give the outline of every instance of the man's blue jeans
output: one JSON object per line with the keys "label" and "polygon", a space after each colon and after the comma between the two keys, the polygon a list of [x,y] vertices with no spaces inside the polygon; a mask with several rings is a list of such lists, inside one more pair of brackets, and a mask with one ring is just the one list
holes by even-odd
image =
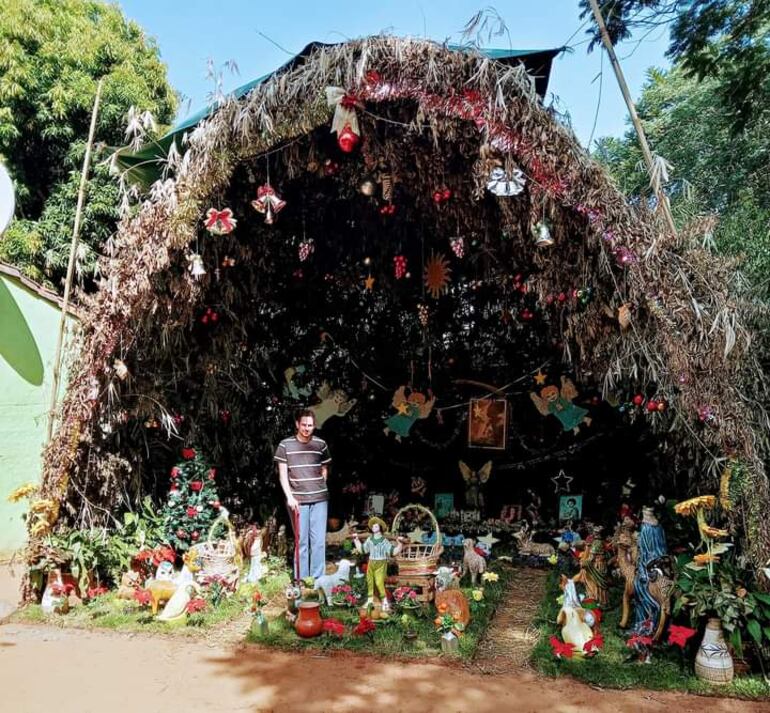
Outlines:
{"label": "man's blue jeans", "polygon": [[294,566],[295,576],[298,580],[310,576],[316,578],[322,576],[325,572],[325,546],[327,519],[328,501],[323,501],[316,503],[300,505],[294,521],[295,541]]}

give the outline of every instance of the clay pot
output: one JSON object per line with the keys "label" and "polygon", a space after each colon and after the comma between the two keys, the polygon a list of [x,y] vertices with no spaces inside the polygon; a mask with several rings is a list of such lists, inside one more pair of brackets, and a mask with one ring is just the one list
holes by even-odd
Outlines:
{"label": "clay pot", "polygon": [[724,639],[720,618],[710,618],[707,623],[703,638],[696,656],[694,668],[696,676],[700,679],[713,684],[721,685],[730,683],[734,676],[734,668],[733,661]]}
{"label": "clay pot", "polygon": [[317,602],[301,602],[298,607],[298,614],[295,626],[295,631],[300,637],[307,638],[311,638],[322,634],[322,621],[320,615],[320,604]]}

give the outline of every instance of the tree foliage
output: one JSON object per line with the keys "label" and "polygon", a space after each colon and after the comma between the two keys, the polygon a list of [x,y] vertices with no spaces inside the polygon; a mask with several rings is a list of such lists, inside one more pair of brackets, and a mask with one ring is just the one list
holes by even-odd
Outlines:
{"label": "tree foliage", "polygon": [[[612,43],[622,41],[645,29],[671,23],[671,37],[668,56],[679,63],[686,73],[699,79],[711,78],[717,81],[713,87],[723,109],[729,116],[732,131],[738,131],[750,124],[762,109],[770,84],[770,0],[607,0],[600,5]],[[592,26],[588,33],[592,36],[590,48],[601,42],[597,27]],[[592,15],[588,0],[581,0],[582,17]]]}
{"label": "tree foliage", "polygon": [[177,105],[156,45],[135,22],[128,21],[117,7],[92,0],[0,0],[0,155],[14,177],[17,193],[17,218],[0,245],[0,259],[12,261],[38,279],[46,279],[58,286],[66,265],[80,173],[97,82],[103,76],[104,83],[97,127],[93,173],[81,231],[82,246],[78,263],[84,276],[93,271],[96,249],[112,233],[117,215],[117,189],[106,167],[98,165],[108,156],[107,146],[123,144],[127,111],[133,105],[152,112],[159,124],[169,123]]}
{"label": "tree foliage", "polygon": [[[726,253],[744,255],[744,272],[765,297],[770,293],[770,230],[770,176],[766,170],[770,145],[767,139],[770,122],[770,112],[763,110],[745,130],[737,135],[732,132],[731,117],[723,112],[718,99],[719,81],[712,78],[699,82],[679,66],[668,72],[651,70],[637,107],[652,147],[673,165],[673,181],[668,187],[676,215],[682,223],[696,214],[707,212],[718,214],[719,222],[713,237],[717,248]],[[622,139],[606,138],[599,141],[595,156],[608,165],[615,178],[626,193],[644,198],[650,198],[648,179],[635,133],[630,129]]]}

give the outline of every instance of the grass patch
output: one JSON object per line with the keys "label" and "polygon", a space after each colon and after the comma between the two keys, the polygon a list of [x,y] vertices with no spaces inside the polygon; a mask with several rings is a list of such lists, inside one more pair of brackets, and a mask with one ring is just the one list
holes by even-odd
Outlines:
{"label": "grass patch", "polygon": [[757,700],[770,697],[770,687],[761,676],[755,675],[737,678],[728,686],[714,686],[696,678],[691,667],[700,638],[697,633],[682,657],[677,647],[662,645],[655,649],[650,664],[624,663],[632,651],[626,646],[626,639],[618,627],[620,616],[619,593],[614,591],[609,608],[605,610],[601,629],[605,642],[603,650],[595,657],[583,660],[557,659],[552,653],[549,639],[552,634],[560,637],[560,631],[555,622],[560,608],[555,599],[561,594],[558,585],[558,574],[555,570],[547,579],[546,594],[535,620],[542,634],[532,653],[532,663],[538,671],[549,676],[569,675],[591,685],[621,689],[640,688],[683,691],[701,695],[726,696]]}
{"label": "grass patch", "polygon": [[[325,633],[313,639],[301,639],[282,615],[273,618],[269,618],[269,634],[263,638],[250,631],[247,635],[247,641],[291,651],[347,651],[380,656],[406,658],[420,658],[441,656],[440,635],[433,624],[437,611],[432,604],[416,612],[408,612],[411,620],[410,628],[418,634],[413,641],[406,640],[404,634],[406,629],[401,620],[401,613],[395,608],[389,620],[376,623],[376,629],[371,635],[357,636],[351,632],[359,619],[358,609],[331,607],[321,604],[321,619],[334,618],[345,624],[345,634],[339,638]],[[464,634],[460,637],[458,658],[468,660],[473,657],[480,641],[487,629],[498,605],[505,595],[512,577],[512,568],[506,567],[498,571],[500,581],[484,586],[485,598],[482,604],[474,606],[469,624]],[[471,588],[463,588],[463,592],[471,600]]]}

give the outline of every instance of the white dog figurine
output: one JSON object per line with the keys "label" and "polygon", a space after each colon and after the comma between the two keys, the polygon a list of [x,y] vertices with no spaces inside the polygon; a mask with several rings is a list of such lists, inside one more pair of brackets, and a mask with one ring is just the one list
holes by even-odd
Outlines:
{"label": "white dog figurine", "polygon": [[479,574],[483,574],[486,570],[486,560],[474,550],[475,541],[469,538],[463,541],[464,552],[461,579],[469,572],[471,577],[471,585],[475,587],[477,578]]}
{"label": "white dog figurine", "polygon": [[327,574],[317,578],[314,583],[314,589],[322,591],[328,605],[332,605],[332,591],[333,587],[349,582],[352,563],[345,559],[341,559],[338,564],[336,571],[331,574]]}

